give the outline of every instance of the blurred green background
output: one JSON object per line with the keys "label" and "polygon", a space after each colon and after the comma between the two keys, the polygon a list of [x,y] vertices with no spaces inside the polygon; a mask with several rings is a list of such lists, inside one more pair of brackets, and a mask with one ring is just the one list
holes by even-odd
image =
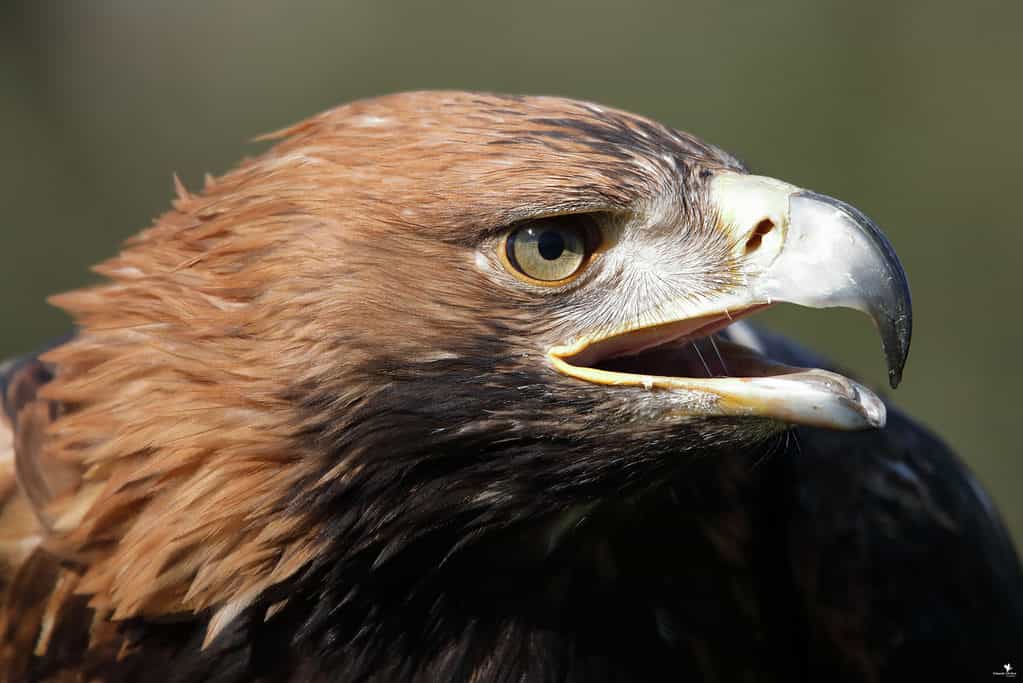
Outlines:
{"label": "blurred green background", "polygon": [[[173,171],[196,190],[205,171],[220,173],[262,148],[246,141],[336,104],[402,89],[459,88],[575,96],[628,109],[700,135],[742,157],[754,170],[846,199],[884,225],[910,276],[917,315],[913,351],[897,401],[953,443],[991,491],[1018,539],[1023,539],[1023,460],[1020,456],[1020,279],[1023,262],[1023,39],[1023,2],[817,1],[702,3],[665,0],[555,3],[270,2],[251,0],[217,3],[96,0],[77,2],[6,1],[0,11],[0,357],[27,350],[67,329],[68,321],[42,299],[91,280],[87,267],[113,253],[121,239],[144,227],[170,204]],[[784,309],[768,313],[767,322],[827,352],[880,387],[885,379],[879,344],[868,321],[854,314]]]}

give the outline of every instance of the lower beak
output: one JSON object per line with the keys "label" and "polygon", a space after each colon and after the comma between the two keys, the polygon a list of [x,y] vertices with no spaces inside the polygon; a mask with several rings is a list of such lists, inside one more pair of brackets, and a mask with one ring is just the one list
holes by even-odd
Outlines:
{"label": "lower beak", "polygon": [[548,352],[557,371],[591,382],[690,392],[704,397],[685,402],[690,414],[770,417],[785,422],[841,429],[860,429],[885,425],[885,406],[873,392],[854,381],[832,372],[760,363],[750,377],[689,378],[609,370],[595,367],[601,358],[630,348],[647,350],[664,341],[699,339],[713,334],[741,315],[780,301],[815,308],[845,307],[862,311],[872,319],[880,335],[892,388],[898,385],[908,355],[912,324],[911,300],[906,276],[892,247],[877,225],[861,212],[844,202],[765,177],[727,172],[713,178],[710,193],[723,230],[732,237],[743,284],[718,301],[710,301],[684,320],[671,320],[611,338],[583,340]]}

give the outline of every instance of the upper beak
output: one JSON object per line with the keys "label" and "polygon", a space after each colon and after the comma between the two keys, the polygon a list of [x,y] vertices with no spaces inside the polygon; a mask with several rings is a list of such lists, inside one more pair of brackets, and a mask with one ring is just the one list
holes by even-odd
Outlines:
{"label": "upper beak", "polygon": [[747,292],[752,301],[767,303],[784,302],[815,308],[845,307],[862,311],[872,319],[881,337],[892,389],[899,384],[909,351],[912,329],[911,300],[907,278],[891,244],[876,223],[856,208],[837,199],[760,176],[726,173],[714,178],[711,194],[725,222],[724,227],[739,239],[755,237],[766,221],[777,224],[778,232],[768,245],[771,234],[761,235],[760,254],[753,253],[747,272]]}
{"label": "upper beak", "polygon": [[710,196],[722,230],[729,235],[741,279],[736,287],[678,318],[658,321],[552,348],[548,354],[555,368],[564,374],[598,384],[647,387],[685,392],[700,397],[685,401],[688,414],[762,416],[792,423],[844,429],[884,426],[886,407],[872,391],[852,380],[825,370],[795,368],[753,361],[741,351],[725,350],[750,370],[747,377],[676,377],[633,363],[625,371],[606,368],[606,359],[622,357],[642,358],[652,349],[707,337],[742,315],[779,301],[816,308],[849,307],[870,315],[880,334],[892,388],[899,383],[909,350],[912,324],[911,302],[906,275],[891,245],[875,223],[857,209],[841,201],[767,177],[725,172],[711,180]]}

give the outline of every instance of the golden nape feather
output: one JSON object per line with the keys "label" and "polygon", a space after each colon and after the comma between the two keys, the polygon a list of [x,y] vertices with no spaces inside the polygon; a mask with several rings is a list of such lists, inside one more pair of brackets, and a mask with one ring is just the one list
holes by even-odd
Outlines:
{"label": "golden nape feather", "polygon": [[891,244],[872,220],[844,202],[749,172],[735,157],[688,134],[612,108],[565,99],[424,91],[371,99],[333,109],[270,137],[275,146],[192,194],[177,179],[174,206],[97,269],[104,282],[51,299],[75,320],[76,332],[47,350],[0,367],[0,681],[411,681],[899,680],[985,673],[1023,641],[1023,580],[1013,546],[979,486],[947,447],[865,387],[799,346],[753,328],[741,319],[777,302],[857,308],[871,316],[882,339],[892,385],[898,384],[909,349],[912,317],[907,279]]}
{"label": "golden nape feather", "polygon": [[[288,578],[318,552],[315,523],[284,509],[283,495],[313,471],[302,466],[300,450],[287,441],[288,417],[274,380],[281,370],[271,355],[263,358],[224,336],[224,325],[242,330],[272,323],[253,315],[249,305],[272,277],[272,258],[261,258],[284,234],[236,234],[237,227],[269,226],[275,211],[286,210],[273,201],[236,211],[231,199],[247,199],[226,180],[226,203],[212,190],[201,204],[182,192],[174,211],[137,239],[119,257],[97,268],[112,283],[53,298],[55,302],[73,314],[82,329],[74,339],[16,368],[7,387],[9,476],[2,520],[11,595],[19,598],[4,609],[13,671],[25,671],[27,654],[44,658],[54,626],[73,617],[91,620],[89,647],[126,646],[114,625],[132,617],[158,618],[211,611],[205,639],[209,640],[269,586]],[[216,202],[223,208],[201,219],[190,218]],[[257,278],[246,272],[247,261],[261,272]]]}

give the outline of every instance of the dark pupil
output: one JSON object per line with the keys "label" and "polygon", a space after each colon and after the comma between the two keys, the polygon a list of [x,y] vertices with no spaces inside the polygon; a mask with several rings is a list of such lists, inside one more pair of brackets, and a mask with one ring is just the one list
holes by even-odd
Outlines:
{"label": "dark pupil", "polygon": [[556,231],[543,231],[537,239],[538,250],[541,256],[547,260],[557,260],[563,253],[565,249],[565,242],[562,234]]}

